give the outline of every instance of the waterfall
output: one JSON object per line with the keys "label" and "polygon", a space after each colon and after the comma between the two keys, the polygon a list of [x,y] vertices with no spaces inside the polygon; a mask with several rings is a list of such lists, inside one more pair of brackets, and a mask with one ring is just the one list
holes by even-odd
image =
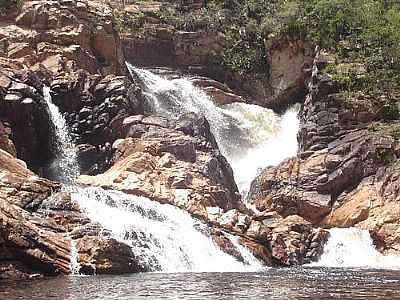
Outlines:
{"label": "waterfall", "polygon": [[195,87],[188,78],[177,78],[170,80],[161,77],[147,70],[137,68],[127,63],[132,76],[138,77],[143,83],[145,87],[145,96],[147,100],[147,109],[154,113],[169,117],[176,118],[185,113],[192,113],[206,117],[222,153],[227,159],[233,169],[236,182],[242,194],[246,194],[252,181],[256,176],[259,170],[267,166],[278,164],[286,158],[296,155],[297,149],[297,135],[299,124],[297,117],[298,107],[291,108],[282,116],[275,114],[272,110],[253,105],[242,103],[234,103],[222,106],[217,106],[210,97],[201,88]]}
{"label": "waterfall", "polygon": [[240,237],[229,234],[225,234],[226,236],[234,246],[239,252],[244,261],[244,263],[249,265],[254,266],[255,269],[262,269],[262,265],[247,248],[239,243],[239,238]]}
{"label": "waterfall", "polygon": [[70,259],[70,271],[72,275],[79,275],[79,274],[81,267],[79,263],[79,257],[78,252],[76,246],[76,242],[71,237],[70,244],[71,242]]}
{"label": "waterfall", "polygon": [[345,267],[380,268],[400,268],[400,257],[390,256],[385,256],[375,249],[373,242],[368,231],[356,228],[334,228],[329,230],[330,234],[330,238],[324,248],[324,252],[319,261],[315,263],[310,264],[310,266],[327,267]]}
{"label": "waterfall", "polygon": [[77,202],[93,222],[98,222],[105,228],[111,231],[114,238],[131,246],[134,253],[143,267],[151,271],[174,272],[197,272],[214,271],[218,272],[235,271],[252,271],[260,269],[261,265],[249,252],[242,248],[237,250],[241,252],[245,258],[245,263],[241,263],[231,256],[225,253],[216,246],[207,232],[207,226],[201,222],[191,217],[188,213],[173,206],[152,201],[146,198],[128,195],[117,191],[108,191],[98,188],[81,188],[71,195],[73,201]]}
{"label": "waterfall", "polygon": [[[47,106],[48,113],[53,126],[54,134],[52,141],[53,150],[56,156],[50,167],[50,172],[52,176],[55,179],[63,183],[70,184],[80,173],[76,149],[74,143],[73,143],[65,120],[58,108],[52,101],[52,98],[50,92],[50,88],[45,86],[43,89],[43,93]],[[80,270],[79,257],[75,242],[71,237],[70,242],[71,242],[70,259],[70,270],[72,275],[78,275]],[[67,191],[69,186],[64,186],[63,189]]]}
{"label": "waterfall", "polygon": [[52,142],[53,151],[57,155],[50,168],[52,175],[59,181],[65,183],[70,183],[78,176],[80,171],[77,159],[77,154],[75,146],[72,140],[65,120],[58,108],[52,101],[52,98],[50,92],[50,88],[45,86],[43,89],[43,93],[50,119],[53,125],[54,135]]}
{"label": "waterfall", "polygon": [[[237,249],[245,259],[245,263],[241,263],[231,256],[225,253],[216,246],[207,232],[208,227],[199,221],[192,218],[188,213],[169,205],[162,205],[147,198],[131,196],[115,191],[107,191],[97,188],[83,188],[65,185],[64,190],[71,193],[72,200],[78,203],[81,208],[93,222],[98,222],[105,228],[111,231],[114,238],[129,245],[144,268],[154,271],[175,272],[182,271],[247,271],[259,269],[261,265],[246,248],[236,243]],[[53,145],[56,156],[53,166],[57,179],[65,183],[71,183],[79,174],[76,151],[64,119],[56,105],[53,105],[49,87],[44,87],[43,92],[48,108],[49,115],[53,125],[55,134]],[[71,239],[70,271],[74,275],[78,275],[80,270],[79,257],[75,241]]]}

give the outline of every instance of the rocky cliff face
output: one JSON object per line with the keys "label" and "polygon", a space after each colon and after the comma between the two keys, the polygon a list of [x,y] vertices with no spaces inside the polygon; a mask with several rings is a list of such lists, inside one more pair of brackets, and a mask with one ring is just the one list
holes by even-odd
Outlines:
{"label": "rocky cliff face", "polygon": [[[75,246],[83,273],[126,273],[143,271],[130,247],[112,238],[110,232],[90,221],[70,198],[70,191],[61,191],[61,184],[45,179],[47,166],[55,155],[50,146],[50,138],[53,134],[42,92],[44,84],[51,88],[53,101],[64,115],[77,146],[82,176],[77,181],[82,184],[118,190],[182,208],[209,225],[213,239],[226,252],[243,259],[223,233],[227,232],[237,236],[256,256],[270,266],[287,266],[308,263],[318,258],[329,234],[320,227],[342,227],[355,226],[370,230],[379,249],[384,253],[399,254],[398,229],[400,217],[398,206],[399,149],[395,123],[387,121],[387,102],[362,95],[352,96],[339,92],[338,85],[323,71],[327,63],[320,56],[312,62],[313,50],[306,43],[290,39],[276,40],[270,36],[265,42],[270,67],[266,81],[255,81],[251,78],[224,74],[209,58],[221,55],[225,39],[221,33],[185,32],[163,26],[156,20],[142,33],[124,35],[121,42],[115,27],[112,7],[101,1],[26,1],[23,11],[10,15],[0,23],[0,278],[34,277],[38,274],[45,275],[68,274],[72,251]],[[245,100],[233,92],[227,85],[252,97],[255,103],[280,110],[296,101],[302,101],[299,155],[274,167],[266,168],[253,182],[248,199],[259,210],[257,214],[245,207],[233,178],[232,169],[221,154],[206,119],[184,114],[177,121],[146,113],[140,84],[128,76],[125,68],[123,51],[129,60],[146,65],[168,65],[203,75],[214,74],[213,78],[223,82],[192,76],[193,81],[222,104]],[[128,6],[133,14],[160,9],[159,3]],[[202,4],[194,0],[192,8]]]}
{"label": "rocky cliff face", "polygon": [[265,169],[259,177],[253,182],[249,198],[262,212],[275,211],[284,216],[298,215],[318,226],[349,227],[354,226],[369,230],[374,238],[379,249],[385,253],[398,254],[398,246],[396,242],[399,216],[396,208],[397,196],[395,179],[397,175],[398,140],[386,131],[372,129],[375,123],[381,124],[386,118],[385,112],[387,108],[385,102],[362,95],[350,97],[344,93],[340,93],[336,84],[323,70],[325,63],[316,58],[312,76],[309,83],[309,90],[301,114],[301,126],[299,134],[300,149],[297,157],[288,160],[276,167]]}
{"label": "rocky cliff face", "polygon": [[106,142],[114,137],[113,124],[122,116],[134,111],[141,111],[140,102],[136,97],[137,88],[125,77],[125,66],[118,36],[113,27],[111,10],[106,4],[95,1],[27,1],[20,14],[12,14],[2,20],[0,26],[1,49],[0,54],[0,253],[0,278],[20,278],[69,273],[73,240],[76,245],[83,273],[124,273],[140,271],[130,247],[115,240],[97,224],[92,224],[65,193],[59,193],[60,184],[39,177],[26,167],[43,175],[54,154],[50,148],[50,139],[53,134],[42,93],[43,85],[53,87],[55,101],[67,115],[77,135],[76,141],[83,144],[79,146],[81,159],[86,162],[81,167],[88,172],[96,172],[108,166],[109,153]]}

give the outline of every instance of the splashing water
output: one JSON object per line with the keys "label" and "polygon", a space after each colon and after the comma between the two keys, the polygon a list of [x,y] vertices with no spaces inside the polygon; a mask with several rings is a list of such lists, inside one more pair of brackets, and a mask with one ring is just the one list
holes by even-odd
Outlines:
{"label": "splashing water", "polygon": [[225,234],[225,235],[239,252],[244,261],[244,263],[259,269],[262,269],[262,265],[259,260],[257,260],[253,254],[244,246],[239,243],[239,238],[240,237],[229,234]]}
{"label": "splashing water", "polygon": [[49,87],[43,87],[43,93],[49,115],[54,128],[54,137],[52,142],[52,146],[56,157],[51,166],[51,171],[53,171],[55,179],[64,183],[70,183],[78,176],[80,171],[77,159],[77,154],[75,146],[72,140],[65,120],[58,108],[52,101]]}
{"label": "splashing water", "polygon": [[[216,271],[220,272],[233,271],[253,271],[260,268],[260,263],[254,258],[248,258],[245,264],[238,261],[218,248],[207,234],[207,226],[191,217],[188,213],[170,205],[163,205],[143,197],[132,196],[116,191],[106,191],[99,188],[87,188],[79,190],[71,195],[72,199],[77,202],[93,222],[98,222],[105,228],[111,231],[114,238],[131,246],[133,251],[138,258],[142,266],[151,271],[176,272],[190,272]],[[250,257],[251,253],[245,253],[244,257]]]}
{"label": "splashing water", "polygon": [[176,118],[185,113],[194,113],[199,116],[206,117],[222,153],[227,159],[232,167],[237,184],[242,194],[246,194],[252,181],[256,176],[259,170],[270,165],[277,165],[286,158],[295,155],[297,151],[297,135],[299,124],[297,117],[298,107],[291,108],[282,116],[275,114],[272,110],[253,105],[242,103],[234,103],[218,107],[209,96],[201,89],[194,86],[187,77],[169,80],[161,77],[147,70],[137,68],[129,64],[127,64],[132,76],[137,76],[145,86],[145,94],[149,111]]}
{"label": "splashing water", "polygon": [[71,275],[79,275],[81,267],[79,263],[79,255],[76,246],[76,241],[72,239],[71,240],[70,261],[70,269]]}
{"label": "splashing water", "polygon": [[330,238],[324,248],[324,252],[319,261],[308,266],[331,267],[338,267],[349,268],[353,267],[370,268],[385,268],[396,269],[400,268],[400,257],[392,256],[385,256],[376,250],[370,235],[368,231],[356,228],[334,228],[329,230],[330,234]]}

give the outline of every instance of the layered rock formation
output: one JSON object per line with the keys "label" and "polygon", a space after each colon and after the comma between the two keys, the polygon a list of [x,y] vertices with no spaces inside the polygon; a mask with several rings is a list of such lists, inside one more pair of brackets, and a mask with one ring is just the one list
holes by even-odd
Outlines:
{"label": "layered rock formation", "polygon": [[[112,22],[112,8],[99,1],[66,1],[26,1],[21,13],[9,15],[1,24],[0,31],[1,50],[0,97],[0,258],[1,278],[23,278],[70,273],[71,260],[75,251],[83,273],[125,273],[143,271],[130,247],[110,237],[110,232],[91,222],[70,199],[69,192],[60,192],[61,185],[34,174],[46,175],[46,167],[56,155],[50,147],[54,132],[49,120],[42,92],[44,85],[50,86],[53,102],[59,107],[71,129],[71,135],[77,145],[82,172],[98,176],[81,176],[80,182],[119,190],[183,208],[212,226],[212,238],[226,251],[243,259],[223,233],[227,231],[240,237],[240,242],[250,248],[255,255],[269,265],[285,265],[300,264],[316,258],[321,251],[321,241],[326,240],[326,233],[312,228],[310,223],[300,218],[283,218],[270,214],[255,216],[242,204],[229,164],[219,151],[206,119],[183,115],[180,120],[172,121],[156,116],[144,115],[140,86],[127,77],[120,42]],[[223,84],[198,76],[192,80],[223,104],[243,100]]]}
{"label": "layered rock formation", "polygon": [[298,157],[287,160],[276,167],[265,169],[259,177],[253,182],[249,199],[261,211],[274,211],[283,216],[300,216],[317,226],[349,227],[354,226],[369,230],[374,238],[379,249],[385,253],[398,254],[398,237],[399,215],[395,204],[398,200],[396,179],[397,177],[398,141],[389,130],[379,130],[380,126],[384,128],[397,125],[382,125],[391,115],[387,113],[391,107],[384,98],[375,99],[362,95],[350,97],[344,93],[340,93],[336,83],[322,71],[326,64],[316,59],[307,97],[301,115],[301,128],[299,133],[300,149]]}
{"label": "layered rock formation", "polygon": [[[107,165],[107,154],[105,142],[113,132],[110,128],[113,121],[122,115],[140,109],[140,103],[135,97],[135,89],[125,76],[115,76],[125,74],[125,67],[117,33],[113,29],[112,12],[106,4],[95,1],[26,1],[20,14],[11,14],[1,22],[0,33],[1,48],[0,55],[0,267],[0,278],[25,278],[43,274],[50,275],[70,273],[71,247],[75,243],[83,273],[123,273],[141,271],[130,247],[111,238],[109,234],[97,224],[92,224],[66,194],[56,194],[61,188],[59,184],[39,177],[26,167],[45,175],[45,168],[55,155],[50,148],[50,140],[53,133],[42,95],[42,86],[51,84],[55,91],[54,98],[62,102],[63,111],[80,113],[81,118],[76,120],[88,122],[88,116],[95,120],[93,127],[97,126],[96,136],[100,140],[94,140],[82,134],[82,142],[93,144],[83,148],[81,154],[92,147],[95,155],[84,169],[92,171]],[[81,112],[84,107],[89,114]]]}
{"label": "layered rock formation", "polygon": [[99,225],[91,223],[80,211],[76,204],[72,203],[67,194],[61,193],[53,194],[61,189],[59,184],[39,177],[26,168],[26,164],[0,148],[0,278],[30,278],[42,275],[52,275],[70,272],[70,264],[73,238],[75,240],[81,266],[84,273],[126,273],[141,270],[136,263],[134,255],[129,247],[111,238]]}

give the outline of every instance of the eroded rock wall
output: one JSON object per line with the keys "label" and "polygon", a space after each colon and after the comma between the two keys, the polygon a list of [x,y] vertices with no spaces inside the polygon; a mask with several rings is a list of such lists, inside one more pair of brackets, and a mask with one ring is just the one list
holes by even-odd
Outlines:
{"label": "eroded rock wall", "polygon": [[274,211],[284,217],[298,215],[318,226],[349,227],[354,226],[369,230],[374,238],[379,249],[385,253],[398,254],[399,245],[397,241],[398,236],[399,216],[396,206],[399,199],[396,189],[398,150],[398,140],[386,131],[373,130],[373,124],[384,122],[388,126],[396,126],[395,121],[385,121],[385,107],[388,103],[379,98],[374,98],[362,94],[349,96],[345,93],[340,93],[336,83],[323,70],[324,64],[319,64],[317,58],[309,84],[309,91],[300,115],[301,123],[299,135],[300,148],[298,156],[287,160],[276,167],[266,168],[252,183],[249,199],[260,210],[265,212]]}

